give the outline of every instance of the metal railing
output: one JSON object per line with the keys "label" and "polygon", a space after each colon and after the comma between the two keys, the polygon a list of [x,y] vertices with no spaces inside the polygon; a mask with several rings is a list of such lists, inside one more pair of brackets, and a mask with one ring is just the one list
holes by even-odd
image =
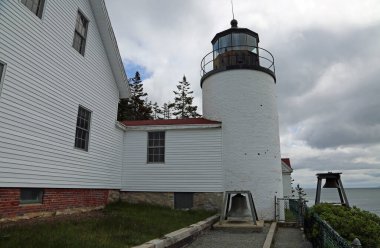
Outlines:
{"label": "metal railing", "polygon": [[[223,56],[226,60],[224,66],[238,65],[238,61],[242,61],[243,64],[255,65],[269,70],[275,75],[275,69],[274,58],[272,54],[266,49],[255,46],[241,45],[238,46],[229,46],[216,49],[210,52],[204,56],[201,62],[201,71],[200,73],[202,77],[207,73],[215,69],[216,66],[215,63],[218,59],[217,60],[218,56]],[[253,62],[248,60],[253,58],[257,56],[258,63]],[[241,52],[247,52],[245,54]],[[232,51],[232,53],[228,52]]]}
{"label": "metal railing", "polygon": [[351,244],[339,235],[327,222],[323,220],[315,213],[307,218],[305,218],[304,227],[309,240],[313,243],[313,247],[330,248],[352,248]]}
{"label": "metal railing", "polygon": [[[314,247],[323,248],[345,248],[362,247],[359,245],[355,245],[355,242],[361,243],[358,239],[353,241],[352,244],[339,235],[332,227],[317,214],[310,211],[306,204],[306,201],[302,199],[282,198],[276,198],[276,212],[278,213],[280,207],[284,207],[285,211],[285,222],[296,222],[298,226],[303,226],[305,234]],[[279,215],[277,214],[275,219],[279,220]]]}

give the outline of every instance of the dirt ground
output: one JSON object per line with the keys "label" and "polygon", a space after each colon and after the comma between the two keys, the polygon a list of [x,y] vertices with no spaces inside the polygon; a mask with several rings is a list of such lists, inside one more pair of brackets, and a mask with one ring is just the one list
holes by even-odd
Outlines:
{"label": "dirt ground", "polygon": [[11,221],[0,223],[0,230],[3,229],[15,226],[21,226],[34,225],[40,223],[46,223],[59,221],[72,220],[83,220],[95,218],[101,218],[105,216],[105,214],[103,210],[93,210],[95,211],[91,211],[82,213],[68,214],[55,216],[43,217],[38,217],[25,220]]}

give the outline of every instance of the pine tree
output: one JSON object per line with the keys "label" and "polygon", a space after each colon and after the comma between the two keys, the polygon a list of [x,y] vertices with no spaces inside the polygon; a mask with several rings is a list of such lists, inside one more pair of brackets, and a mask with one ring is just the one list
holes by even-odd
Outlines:
{"label": "pine tree", "polygon": [[194,92],[190,90],[190,83],[186,81],[186,77],[184,76],[183,75],[183,80],[178,82],[180,83],[177,86],[178,91],[173,91],[175,95],[174,110],[173,115],[177,118],[193,118],[200,117],[200,115],[196,112],[197,110],[197,106],[192,105],[194,97],[190,95]]}
{"label": "pine tree", "polygon": [[158,105],[156,101],[152,106],[153,115],[152,113],[152,115],[154,119],[163,119],[163,115],[162,117],[163,112],[159,106]]}
{"label": "pine tree", "polygon": [[171,119],[174,106],[174,103],[172,103],[169,101],[168,103],[164,103],[162,108],[161,109],[162,115],[163,113],[163,118],[166,119]]}
{"label": "pine tree", "polygon": [[135,77],[130,79],[128,82],[131,90],[131,97],[127,99],[123,99],[119,101],[118,118],[119,121],[128,120],[141,120],[152,119],[152,109],[144,98],[148,94],[144,92],[143,87],[142,80],[141,80],[139,72],[136,72]]}

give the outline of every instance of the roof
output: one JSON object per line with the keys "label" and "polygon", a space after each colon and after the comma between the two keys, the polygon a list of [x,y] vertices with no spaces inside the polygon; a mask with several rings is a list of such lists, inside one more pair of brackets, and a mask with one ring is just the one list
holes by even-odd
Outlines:
{"label": "roof", "polygon": [[89,0],[95,19],[103,44],[105,48],[108,60],[119,91],[119,98],[128,98],[130,95],[130,91],[128,81],[122,61],[120,55],[116,40],[105,5],[104,0]]}
{"label": "roof", "polygon": [[282,163],[283,162],[291,168],[291,166],[290,159],[288,158],[281,158]]}
{"label": "roof", "polygon": [[290,163],[290,159],[288,158],[281,158],[281,162],[282,172],[284,174],[289,174],[293,172],[293,170]]}
{"label": "roof", "polygon": [[126,126],[139,126],[160,125],[194,125],[215,124],[220,124],[221,122],[209,120],[204,118],[189,118],[185,119],[166,119],[150,120],[146,120],[126,121],[122,121],[122,123]]}

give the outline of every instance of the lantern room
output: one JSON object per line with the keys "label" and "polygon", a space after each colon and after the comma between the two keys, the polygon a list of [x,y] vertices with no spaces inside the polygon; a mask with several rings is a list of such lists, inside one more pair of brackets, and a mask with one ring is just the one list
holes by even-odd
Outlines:
{"label": "lantern room", "polygon": [[201,74],[202,78],[201,82],[210,75],[224,70],[237,69],[251,69],[263,71],[269,73],[275,80],[274,58],[270,52],[262,48],[258,48],[259,36],[256,32],[246,28],[239,28],[238,23],[234,18],[231,22],[231,28],[228,29],[216,34],[210,43],[212,43],[213,51],[207,54],[203,59],[201,63]]}
{"label": "lantern room", "polygon": [[211,42],[213,47],[214,69],[222,68],[229,66],[239,66],[259,65],[258,55],[258,51],[257,46],[258,46],[259,38],[258,34],[248,29],[244,28],[237,28],[237,22],[234,18],[231,22],[231,28],[215,35],[215,36]]}

